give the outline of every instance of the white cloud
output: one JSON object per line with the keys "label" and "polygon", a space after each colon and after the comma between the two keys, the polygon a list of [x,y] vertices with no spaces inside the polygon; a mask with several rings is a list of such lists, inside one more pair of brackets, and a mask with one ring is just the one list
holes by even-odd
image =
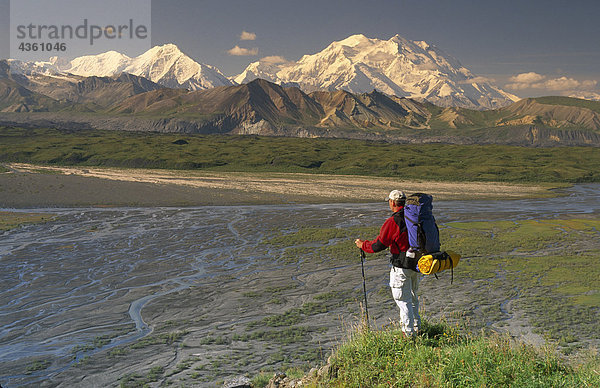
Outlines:
{"label": "white cloud", "polygon": [[291,62],[281,56],[267,56],[260,59],[260,62],[267,64],[274,64],[272,65],[289,63]]}
{"label": "white cloud", "polygon": [[253,56],[258,55],[258,48],[252,48],[250,49],[246,48],[242,48],[237,45],[235,47],[227,51],[229,55],[236,56]]}
{"label": "white cloud", "polygon": [[587,89],[593,89],[597,87],[598,81],[594,80],[586,80],[582,82],[582,88]]}
{"label": "white cloud", "polygon": [[577,89],[581,84],[580,82],[574,79],[563,76],[563,77],[558,78],[545,81],[542,86],[546,88],[546,89],[559,91],[562,90],[568,90]]}
{"label": "white cloud", "polygon": [[585,90],[590,90],[595,88],[598,82],[594,80],[585,80],[581,81],[565,76],[549,79],[545,76],[534,72],[529,72],[527,73],[522,73],[509,78],[510,83],[506,84],[507,88],[515,90],[532,89],[544,89],[550,91],[562,91]]}
{"label": "white cloud", "polygon": [[535,88],[537,87],[532,85],[538,85],[540,81],[541,81],[546,77],[534,72],[529,72],[527,73],[522,73],[515,76],[510,77],[509,80],[512,83],[507,84],[506,87],[514,90],[518,90]]}
{"label": "white cloud", "polygon": [[538,82],[544,79],[546,77],[544,76],[534,72],[529,72],[527,73],[522,73],[515,76],[509,78],[509,80],[515,83],[533,83]]}
{"label": "white cloud", "polygon": [[249,40],[252,41],[256,39],[256,33],[255,33],[244,31],[243,30],[240,36],[240,40],[245,41]]}

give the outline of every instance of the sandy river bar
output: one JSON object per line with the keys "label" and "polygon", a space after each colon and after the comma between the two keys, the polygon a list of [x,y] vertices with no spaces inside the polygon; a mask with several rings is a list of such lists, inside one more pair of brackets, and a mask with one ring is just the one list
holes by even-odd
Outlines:
{"label": "sandy river bar", "polygon": [[251,173],[100,168],[35,166],[26,164],[6,164],[8,172],[0,174],[0,207],[9,208],[91,206],[191,206],[214,205],[291,203],[342,203],[383,201],[390,190],[398,188],[406,192],[429,192],[437,199],[512,199],[551,196],[550,185],[531,185],[490,182],[455,182],[405,181],[396,178],[340,175],[323,175],[292,173]]}

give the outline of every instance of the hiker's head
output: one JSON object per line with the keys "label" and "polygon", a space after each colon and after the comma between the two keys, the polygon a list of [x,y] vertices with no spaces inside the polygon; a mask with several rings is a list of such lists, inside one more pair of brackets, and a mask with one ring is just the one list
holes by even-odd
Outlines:
{"label": "hiker's head", "polygon": [[397,207],[404,206],[406,198],[406,195],[400,190],[392,190],[389,194],[387,198],[387,199],[391,206]]}

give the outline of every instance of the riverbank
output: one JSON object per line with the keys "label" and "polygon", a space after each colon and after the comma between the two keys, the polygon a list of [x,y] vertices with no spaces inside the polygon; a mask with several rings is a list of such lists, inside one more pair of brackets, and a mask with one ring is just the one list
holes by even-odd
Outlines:
{"label": "riverbank", "polygon": [[302,203],[353,203],[382,201],[391,189],[399,188],[407,192],[429,192],[438,200],[491,199],[514,199],[556,196],[552,189],[566,186],[562,184],[522,184],[491,182],[455,182],[411,181],[392,178],[346,175],[291,173],[212,172],[208,171],[132,169],[77,167],[55,167],[13,163],[4,165],[8,171],[0,174],[0,207],[9,208],[102,206],[182,206],[279,204]]}

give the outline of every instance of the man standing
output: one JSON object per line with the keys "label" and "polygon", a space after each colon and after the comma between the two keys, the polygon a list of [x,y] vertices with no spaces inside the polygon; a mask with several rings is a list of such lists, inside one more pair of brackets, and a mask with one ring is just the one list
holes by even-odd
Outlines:
{"label": "man standing", "polygon": [[381,251],[389,247],[391,255],[390,261],[392,265],[390,272],[390,285],[394,299],[400,310],[400,317],[403,331],[408,337],[412,337],[418,333],[420,326],[419,303],[417,294],[420,276],[416,269],[417,260],[411,252],[407,253],[409,246],[407,230],[404,218],[404,206],[406,198],[405,194],[399,190],[392,190],[387,199],[390,210],[394,213],[384,223],[377,238],[371,241],[355,240],[355,245],[367,253],[373,253]]}

